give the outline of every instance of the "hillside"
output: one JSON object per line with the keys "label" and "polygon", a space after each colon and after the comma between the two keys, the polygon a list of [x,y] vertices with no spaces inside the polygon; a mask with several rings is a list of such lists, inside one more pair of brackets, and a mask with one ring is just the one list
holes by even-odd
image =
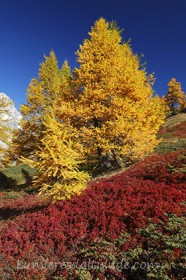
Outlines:
{"label": "hillside", "polygon": [[[74,279],[85,280],[103,280],[107,279],[124,280],[145,280],[184,279],[185,271],[184,265],[186,237],[185,230],[186,172],[186,122],[184,113],[167,119],[159,134],[163,141],[156,150],[156,154],[152,155],[128,168],[114,174],[108,174],[96,181],[91,181],[82,195],[76,196],[69,200],[52,204],[43,197],[32,191],[29,179],[26,185],[17,186],[13,184],[8,190],[1,188],[0,197],[0,214],[1,218],[0,225],[0,279],[16,279],[36,279],[41,278],[45,280],[70,280]],[[14,178],[19,181],[18,177],[23,176],[20,166],[19,171]],[[28,174],[34,171],[27,168]]]}
{"label": "hillside", "polygon": [[179,113],[179,114],[171,116],[172,117],[167,118],[165,123],[164,126],[165,127],[169,127],[169,128],[177,125],[181,123],[186,122],[186,113]]}
{"label": "hillside", "polygon": [[[158,137],[162,139],[161,143],[156,147],[155,152],[159,154],[166,153],[179,150],[186,149],[186,113],[181,113],[170,117],[166,119],[165,123],[158,133]],[[16,166],[10,168],[6,168],[0,171],[0,190],[5,191],[6,195],[7,196],[9,195],[14,197],[14,193],[17,189],[22,191],[15,194],[16,197],[23,192],[24,195],[33,190],[29,185],[31,179],[38,173],[34,169],[25,165],[20,165],[16,167]],[[96,176],[92,181],[97,181],[103,178],[107,178],[120,173],[124,172],[127,168],[124,167],[118,170],[108,171],[107,173],[103,172],[102,174]],[[11,186],[15,186],[14,187],[13,191]],[[8,189],[8,194],[6,191]],[[26,189],[26,193],[25,192]]]}
{"label": "hillside", "polygon": [[167,119],[164,125],[160,130],[158,134],[159,137],[162,138],[162,142],[156,147],[155,152],[160,153],[169,152],[186,148],[186,113],[180,113],[180,114],[167,118]]}
{"label": "hillside", "polygon": [[[162,138],[162,142],[156,147],[155,152],[160,154],[174,151],[179,150],[186,149],[186,113],[181,113],[170,117],[166,119],[165,123],[158,133],[158,138]],[[128,168],[120,168],[122,169],[118,170],[111,171],[105,174],[98,175],[94,180],[95,181],[99,180],[101,178],[106,178],[122,172],[126,170]]]}

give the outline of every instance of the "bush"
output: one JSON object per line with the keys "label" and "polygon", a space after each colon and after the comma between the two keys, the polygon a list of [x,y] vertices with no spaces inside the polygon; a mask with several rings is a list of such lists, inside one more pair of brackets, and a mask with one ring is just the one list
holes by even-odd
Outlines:
{"label": "bush", "polygon": [[[182,244],[184,239],[178,238],[183,234],[181,221],[185,208],[184,204],[186,196],[185,190],[186,186],[185,182],[186,174],[182,172],[182,168],[186,162],[186,151],[164,155],[152,156],[130,168],[125,172],[106,179],[90,183],[88,188],[79,196],[50,205],[45,205],[39,209],[23,213],[18,213],[17,217],[0,227],[1,238],[0,242],[2,273],[7,273],[11,279],[37,279],[38,274],[45,279],[53,279],[51,277],[64,276],[60,279],[83,279],[82,277],[90,277],[90,279],[123,279],[158,279],[150,276],[153,271],[129,270],[121,272],[109,268],[104,271],[97,269],[90,270],[89,276],[85,267],[84,272],[78,267],[60,267],[61,262],[72,262],[72,264],[86,260],[105,261],[120,260],[121,252],[126,253],[131,265],[138,259],[144,261],[147,255],[150,261],[164,262],[159,277],[166,277],[163,279],[179,279],[183,272],[180,262],[182,261],[183,251]],[[19,204],[15,201],[14,208],[27,209],[27,201],[23,198]],[[59,264],[51,269],[47,266],[50,262]],[[3,205],[1,212],[7,213],[7,208]],[[45,263],[45,269],[40,265]],[[32,265],[38,264],[36,268]],[[177,229],[173,228],[177,224]]]}
{"label": "bush", "polygon": [[[161,221],[157,223],[150,222],[147,227],[137,230],[134,235],[122,233],[119,237],[112,242],[107,241],[103,238],[96,239],[89,245],[85,248],[80,250],[78,256],[82,263],[91,264],[87,269],[93,278],[89,279],[155,279],[159,280],[170,279],[184,279],[185,272],[184,263],[184,251],[186,248],[186,237],[184,229],[185,221],[183,217],[179,217],[175,215],[167,215],[167,221]],[[77,277],[77,273],[75,270],[75,274]],[[70,269],[68,276],[70,276]]]}

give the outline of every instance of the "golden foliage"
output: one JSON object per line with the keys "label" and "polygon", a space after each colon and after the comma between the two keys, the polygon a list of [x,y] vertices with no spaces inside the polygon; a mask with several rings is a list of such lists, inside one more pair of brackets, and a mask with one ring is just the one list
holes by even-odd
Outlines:
{"label": "golden foliage", "polygon": [[165,118],[165,108],[164,103],[158,96],[154,96],[152,86],[154,82],[153,74],[147,75],[146,69],[141,65],[140,58],[133,53],[129,43],[124,43],[119,29],[114,23],[109,23],[101,17],[94,25],[89,33],[89,38],[85,40],[76,53],[79,66],[74,69],[73,76],[66,60],[60,70],[55,55],[52,51],[49,57],[45,57],[45,62],[41,64],[38,77],[32,80],[27,92],[27,104],[22,106],[21,111],[24,116],[23,125],[24,129],[14,143],[19,154],[27,158],[26,162],[39,169],[41,173],[35,184],[41,188],[39,192],[44,193],[56,200],[68,198],[75,193],[79,194],[86,187],[86,183],[89,177],[86,172],[80,171],[79,167],[82,163],[89,164],[89,160],[93,160],[95,165],[103,163],[103,158],[114,160],[118,163],[123,161],[127,158],[134,160],[142,158],[151,153],[160,140],[156,138],[157,133]]}
{"label": "golden foliage", "polygon": [[21,125],[22,129],[15,132],[12,143],[6,158],[10,161],[18,161],[21,156],[35,158],[35,151],[39,142],[42,138],[43,126],[43,114],[45,114],[49,107],[59,95],[62,101],[65,89],[68,85],[68,81],[71,75],[70,72],[70,68],[68,65],[67,61],[65,61],[61,69],[59,69],[57,59],[53,51],[51,51],[49,57],[45,56],[45,60],[40,66],[38,77],[31,80],[30,84],[27,90],[27,104],[23,104],[21,107],[21,111],[23,118]]}
{"label": "golden foliage", "polygon": [[179,110],[185,108],[186,108],[186,96],[184,92],[182,90],[181,83],[176,81],[176,80],[177,79],[173,78],[169,81],[168,86],[168,91],[166,96],[165,97],[165,101],[171,113],[175,113],[177,108]]}
{"label": "golden foliage", "polygon": [[86,39],[77,52],[77,60],[81,66],[74,69],[74,86],[76,87],[78,99],[76,102],[77,106],[74,113],[76,117],[76,125],[81,131],[81,136],[83,140],[87,155],[97,154],[99,159],[101,155],[114,152],[119,157],[129,156],[132,159],[141,158],[152,152],[154,148],[159,142],[156,138],[157,131],[164,121],[165,114],[160,100],[157,96],[153,97],[152,83],[154,79],[152,75],[147,76],[146,70],[141,66],[139,57],[133,53],[129,43],[122,43],[121,32],[112,24],[110,24],[101,17],[94,25],[89,33],[89,39]]}
{"label": "golden foliage", "polygon": [[53,201],[70,198],[73,194],[79,194],[85,189],[89,176],[86,172],[80,171],[78,169],[78,165],[83,162],[81,151],[81,146],[75,141],[76,137],[76,131],[71,127],[63,122],[60,122],[56,119],[52,109],[52,113],[50,116],[49,114],[45,116],[44,127],[45,128],[42,140],[41,141],[41,146],[36,150],[36,154],[38,159],[37,161],[33,160],[25,159],[23,161],[38,169],[40,172],[39,178],[35,182],[35,186],[40,186],[40,193],[43,193],[52,198]]}

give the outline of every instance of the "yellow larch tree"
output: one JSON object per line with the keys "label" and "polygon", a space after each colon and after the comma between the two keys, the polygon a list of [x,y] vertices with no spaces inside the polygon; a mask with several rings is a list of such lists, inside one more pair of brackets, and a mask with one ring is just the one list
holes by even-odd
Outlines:
{"label": "yellow larch tree", "polygon": [[104,18],[100,18],[93,26],[89,34],[89,38],[84,40],[77,53],[77,61],[79,65],[74,71],[74,86],[75,92],[73,125],[79,129],[80,137],[84,147],[87,158],[94,156],[100,163],[109,158],[119,164],[125,159],[128,158],[133,160],[142,158],[152,152],[154,148],[159,142],[156,137],[157,132],[164,121],[165,115],[160,98],[156,95],[154,98],[152,89],[153,75],[148,76],[144,67],[141,66],[139,57],[133,53],[129,43],[123,43],[120,30],[115,24],[107,22]]}
{"label": "yellow larch tree", "polygon": [[75,68],[72,76],[67,62],[65,61],[62,68],[58,68],[57,60],[53,52],[46,58],[39,71],[38,78],[31,81],[27,95],[27,105],[22,106],[21,111],[24,117],[22,133],[24,141],[17,141],[15,147],[19,152],[19,156],[27,157],[27,162],[40,170],[41,174],[36,182],[41,188],[41,193],[45,193],[55,200],[67,198],[76,193],[80,193],[85,188],[89,175],[81,170],[91,163],[94,167],[98,165],[107,167],[115,165],[120,166],[127,160],[133,160],[140,159],[151,153],[159,141],[156,136],[160,127],[164,122],[165,114],[162,102],[158,96],[154,96],[152,85],[154,80],[153,75],[147,75],[146,69],[141,65],[140,58],[133,53],[129,43],[123,43],[120,30],[116,25],[101,18],[94,24],[88,37],[77,52],[77,61],[80,66]]}
{"label": "yellow larch tree", "polygon": [[51,107],[49,112],[45,115],[43,124],[44,126],[43,136],[41,142],[42,145],[36,149],[36,155],[38,160],[23,159],[23,163],[27,163],[33,167],[37,168],[40,173],[40,175],[34,184],[36,187],[40,187],[40,194],[44,194],[48,197],[52,199],[52,201],[68,199],[75,194],[79,195],[86,187],[87,182],[89,178],[88,173],[83,171],[79,171],[78,165],[85,161],[82,156],[82,146],[76,141],[77,135],[77,131],[73,128],[69,124],[62,121],[58,120],[54,112],[55,111],[53,107]]}
{"label": "yellow larch tree", "polygon": [[58,96],[62,101],[64,92],[66,91],[66,87],[68,87],[68,82],[71,76],[70,69],[66,60],[60,70],[59,68],[57,59],[55,54],[52,50],[49,55],[50,56],[45,56],[45,61],[40,64],[40,70],[39,68],[38,78],[32,79],[29,86],[27,90],[27,104],[23,104],[21,107],[21,113],[23,116],[21,123],[21,129],[15,132],[13,139],[12,144],[7,155],[7,161],[12,161],[10,160],[18,161],[21,156],[34,158],[35,154],[35,150],[39,142],[42,138],[43,128],[43,116],[47,111],[50,106]]}
{"label": "yellow larch tree", "polygon": [[165,101],[168,107],[171,114],[174,113],[176,113],[176,111],[180,111],[182,109],[186,107],[186,96],[183,90],[180,82],[177,82],[176,78],[173,78],[169,81],[168,86],[168,91],[165,97]]}

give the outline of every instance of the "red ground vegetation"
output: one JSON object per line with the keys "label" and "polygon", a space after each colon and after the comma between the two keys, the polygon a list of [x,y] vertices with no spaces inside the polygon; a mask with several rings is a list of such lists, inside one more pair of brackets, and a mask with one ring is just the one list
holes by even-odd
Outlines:
{"label": "red ground vegetation", "polygon": [[[185,211],[186,185],[186,174],[184,170],[186,162],[186,150],[163,155],[158,155],[152,156],[133,166],[126,171],[112,177],[95,182],[91,182],[85,192],[80,196],[76,196],[67,201],[53,204],[48,204],[41,199],[31,196],[3,204],[0,210],[0,215],[4,219],[0,229],[0,247],[2,271],[0,273],[10,275],[11,279],[32,279],[38,279],[38,269],[32,267],[21,269],[17,268],[18,262],[27,263],[42,261],[53,262],[69,261],[73,262],[78,261],[82,262],[86,260],[85,254],[81,251],[91,250],[91,246],[96,246],[97,255],[92,254],[94,259],[102,260],[103,248],[98,245],[100,240],[104,240],[109,243],[111,247],[106,246],[117,259],[119,252],[127,252],[139,247],[147,251],[151,242],[145,242],[137,231],[148,228],[149,224],[164,223],[168,221],[167,215],[175,215],[180,218]],[[110,268],[101,273],[97,270],[90,270],[92,279],[121,279],[147,279],[144,275],[140,278],[140,272],[132,277],[129,271],[117,271]],[[60,269],[57,267],[51,271],[41,270],[39,274],[47,279],[52,279],[52,275],[62,275],[68,279],[82,279],[78,274],[76,269]],[[122,234],[127,235],[127,240],[117,247],[113,247],[116,241]],[[182,249],[172,246],[173,259],[177,255],[178,260],[182,253]],[[170,272],[169,276],[174,276],[183,273],[178,271],[174,273]],[[161,226],[161,231],[166,232],[165,227]]]}

